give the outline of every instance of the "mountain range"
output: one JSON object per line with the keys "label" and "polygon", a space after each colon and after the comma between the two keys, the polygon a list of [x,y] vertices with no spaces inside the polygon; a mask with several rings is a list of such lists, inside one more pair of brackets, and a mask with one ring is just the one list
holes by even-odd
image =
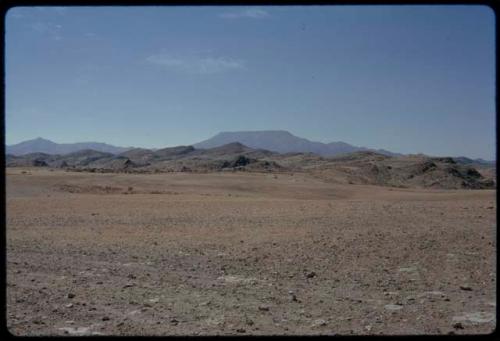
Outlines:
{"label": "mountain range", "polygon": [[63,169],[67,171],[111,173],[149,173],[192,172],[197,173],[237,171],[293,174],[297,172],[310,175],[328,182],[351,184],[367,184],[397,187],[423,187],[447,189],[467,188],[472,189],[483,189],[494,188],[496,182],[495,167],[460,163],[449,157],[429,157],[421,154],[417,155],[390,156],[371,151],[358,151],[336,156],[324,157],[311,152],[299,153],[281,153],[248,147],[238,142],[233,142],[212,148],[196,148],[192,146],[178,146],[154,150],[139,148],[131,149],[119,154],[115,154],[88,149],[62,155],[55,155],[43,153],[32,153],[19,156],[6,154],[6,167],[43,167]]}
{"label": "mountain range", "polygon": [[355,146],[340,141],[328,143],[315,142],[302,138],[296,136],[287,131],[279,130],[269,130],[267,131],[249,131],[227,132],[222,132],[211,138],[193,145],[196,148],[211,148],[220,146],[235,142],[241,143],[251,148],[267,150],[282,153],[293,153],[297,152],[306,153],[314,153],[324,157],[332,156],[360,151],[374,151],[384,155],[393,156],[402,155],[381,149],[376,150],[364,147]]}
{"label": "mountain range", "polygon": [[89,149],[105,153],[118,154],[126,151],[132,148],[119,147],[111,145],[105,143],[93,142],[65,143],[59,144],[43,138],[39,137],[34,139],[21,142],[21,143],[6,146],[6,153],[14,155],[23,155],[33,153],[59,154],[62,155]]}
{"label": "mountain range", "polygon": [[[237,142],[254,149],[261,149],[281,153],[313,153],[325,157],[329,157],[356,152],[365,151],[370,151],[389,156],[401,156],[402,154],[396,153],[382,149],[375,149],[364,147],[355,146],[341,141],[326,143],[317,142],[296,136],[287,131],[279,130],[267,130],[263,131],[250,131],[222,132],[206,140],[191,145],[197,149],[208,149],[223,146],[235,142]],[[83,150],[90,150],[117,155],[138,148],[113,146],[109,144],[96,142],[64,143],[60,144],[40,137],[35,139],[26,141],[16,144],[6,146],[6,154],[9,154],[18,156],[33,153],[42,153],[54,155],[62,155],[77,152]],[[473,159],[465,157],[458,157],[460,163],[471,164],[495,165],[495,161],[490,161],[479,159]],[[152,152],[158,149],[151,149]]]}

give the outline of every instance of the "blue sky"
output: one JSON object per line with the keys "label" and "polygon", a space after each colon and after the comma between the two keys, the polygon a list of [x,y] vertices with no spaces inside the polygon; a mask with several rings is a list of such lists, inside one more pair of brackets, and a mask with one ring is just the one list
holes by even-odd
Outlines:
{"label": "blue sky", "polygon": [[60,143],[96,141],[124,146],[161,147],[196,143],[223,131],[281,129],[311,140],[324,142],[341,141],[356,145],[407,153],[495,158],[495,16],[487,6],[355,6],[215,7],[17,7],[8,11],[6,19],[6,143],[11,144],[40,136]]}

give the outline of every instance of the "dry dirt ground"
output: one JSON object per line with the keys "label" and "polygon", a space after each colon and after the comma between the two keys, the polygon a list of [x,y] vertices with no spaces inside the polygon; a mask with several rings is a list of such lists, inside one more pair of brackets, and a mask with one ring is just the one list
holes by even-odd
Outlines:
{"label": "dry dirt ground", "polygon": [[164,335],[267,334],[458,334],[491,333],[496,327],[496,200],[494,190],[437,190],[397,189],[372,186],[327,184],[303,174],[285,175],[237,173],[191,174],[179,173],[142,175],[75,173],[58,170],[9,168],[7,172],[7,324],[14,335]]}

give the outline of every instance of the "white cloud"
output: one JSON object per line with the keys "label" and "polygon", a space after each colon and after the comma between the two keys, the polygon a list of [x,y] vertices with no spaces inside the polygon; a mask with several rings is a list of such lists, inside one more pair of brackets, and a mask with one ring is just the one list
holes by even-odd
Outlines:
{"label": "white cloud", "polygon": [[149,56],[146,60],[147,62],[167,68],[194,74],[211,74],[234,70],[245,68],[244,61],[229,58],[219,57],[195,57],[191,56],[187,57],[177,57],[166,54],[158,54]]}
{"label": "white cloud", "polygon": [[84,36],[89,39],[93,39],[97,38],[97,34],[96,34],[92,32],[87,32],[83,34],[85,35]]}
{"label": "white cloud", "polygon": [[36,22],[31,25],[31,26],[33,30],[43,35],[47,35],[50,38],[54,40],[61,40],[62,38],[62,26],[58,24],[49,23],[41,22]]}
{"label": "white cloud", "polygon": [[262,9],[258,8],[251,8],[243,10],[240,11],[223,13],[219,15],[221,18],[228,19],[249,18],[256,19],[262,19],[270,16],[268,12]]}

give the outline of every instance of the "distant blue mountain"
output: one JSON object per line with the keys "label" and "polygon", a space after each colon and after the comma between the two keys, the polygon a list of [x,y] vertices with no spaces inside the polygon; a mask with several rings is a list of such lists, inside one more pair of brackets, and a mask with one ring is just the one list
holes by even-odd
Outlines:
{"label": "distant blue mountain", "polygon": [[207,149],[221,146],[229,143],[238,142],[246,146],[257,149],[263,149],[281,153],[292,153],[296,152],[303,153],[309,152],[324,156],[333,156],[341,154],[362,151],[372,151],[391,156],[402,155],[381,149],[376,150],[363,147],[354,146],[343,142],[338,142],[324,143],[311,141],[294,135],[287,131],[277,130],[269,130],[267,131],[250,131],[222,132],[207,140],[194,144],[195,148]]}
{"label": "distant blue mountain", "polygon": [[89,149],[101,152],[116,154],[118,154],[126,151],[132,148],[118,147],[104,143],[92,142],[71,143],[59,144],[39,137],[35,139],[22,142],[14,145],[6,145],[6,153],[14,155],[23,155],[33,153],[60,154],[67,154],[83,150],[87,150]]}
{"label": "distant blue mountain", "polygon": [[487,166],[491,166],[496,165],[496,161],[485,160],[480,158],[474,159],[469,158],[465,157],[461,156],[463,157],[456,157],[452,158],[458,163],[465,164],[477,164]]}

